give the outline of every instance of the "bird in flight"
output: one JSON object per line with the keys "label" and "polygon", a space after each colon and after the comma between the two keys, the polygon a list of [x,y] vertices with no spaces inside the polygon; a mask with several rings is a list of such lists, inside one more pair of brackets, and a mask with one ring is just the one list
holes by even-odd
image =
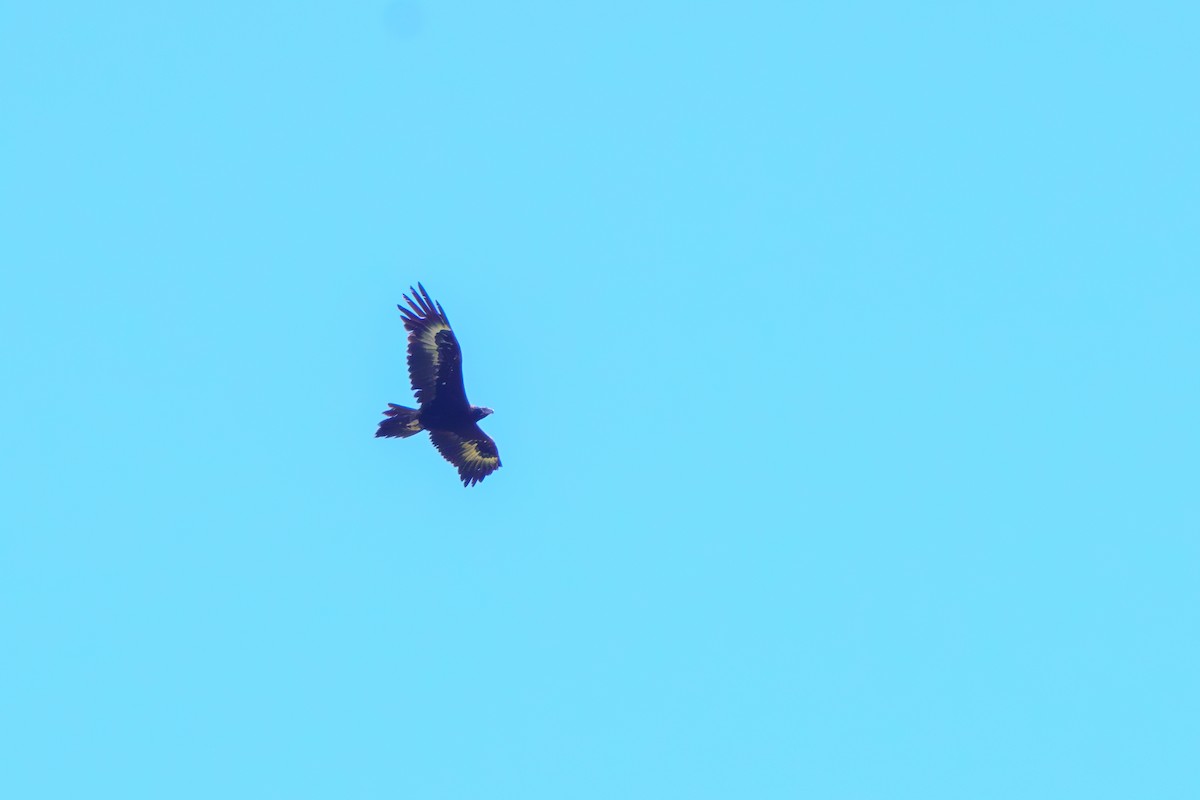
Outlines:
{"label": "bird in flight", "polygon": [[466,398],[463,378],[461,348],[440,303],[435,303],[419,282],[415,290],[410,287],[411,297],[403,295],[410,308],[398,304],[408,336],[407,361],[412,385],[419,407],[415,409],[390,403],[384,420],[378,426],[375,437],[406,438],[423,431],[429,431],[432,442],[443,457],[457,468],[464,486],[472,486],[499,468],[501,463],[495,442],[478,427],[478,421],[493,413],[493,409],[471,405]]}

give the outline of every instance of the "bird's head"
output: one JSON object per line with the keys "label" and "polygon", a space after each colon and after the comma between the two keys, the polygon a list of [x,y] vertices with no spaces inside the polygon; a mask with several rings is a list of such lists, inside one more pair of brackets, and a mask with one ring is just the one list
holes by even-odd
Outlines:
{"label": "bird's head", "polygon": [[475,414],[477,415],[477,419],[481,419],[490,415],[494,413],[494,409],[487,407],[475,407]]}

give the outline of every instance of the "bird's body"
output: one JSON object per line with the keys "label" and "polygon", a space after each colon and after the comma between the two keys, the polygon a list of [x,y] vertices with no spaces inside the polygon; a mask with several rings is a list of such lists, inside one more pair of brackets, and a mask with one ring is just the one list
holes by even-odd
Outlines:
{"label": "bird's body", "polygon": [[434,401],[421,408],[420,412],[422,424],[425,430],[435,431],[439,430],[457,433],[464,433],[470,430],[480,420],[487,416],[484,409],[469,404],[467,414],[463,414],[461,408],[442,402]]}
{"label": "bird's body", "polygon": [[496,444],[477,426],[479,421],[493,412],[488,408],[471,405],[467,400],[463,381],[461,349],[442,307],[431,299],[420,283],[404,298],[411,308],[399,306],[408,335],[407,360],[411,381],[419,406],[415,409],[389,403],[389,409],[383,412],[388,418],[381,422],[375,435],[379,437],[406,438],[424,430],[429,431],[432,442],[445,459],[457,467],[464,486],[475,485],[501,466]]}

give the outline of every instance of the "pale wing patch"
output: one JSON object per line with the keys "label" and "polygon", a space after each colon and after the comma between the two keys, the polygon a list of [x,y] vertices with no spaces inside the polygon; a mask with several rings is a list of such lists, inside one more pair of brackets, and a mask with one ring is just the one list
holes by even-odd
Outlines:
{"label": "pale wing patch", "polygon": [[493,468],[499,464],[499,460],[498,455],[484,452],[479,443],[474,441],[463,441],[460,450],[464,462],[473,466],[489,466]]}
{"label": "pale wing patch", "polygon": [[493,441],[480,431],[481,439],[466,439],[456,434],[443,431],[433,431],[430,436],[435,446],[444,458],[458,468],[459,475],[465,486],[471,486],[481,481],[502,465]]}
{"label": "pale wing patch", "polygon": [[417,334],[417,339],[429,354],[432,363],[436,367],[439,362],[439,357],[437,339],[437,334],[441,331],[451,330],[449,326],[439,321],[428,322]]}
{"label": "pale wing patch", "polygon": [[438,376],[438,371],[441,361],[438,344],[436,340],[437,334],[442,331],[451,331],[449,325],[435,319],[429,321],[411,333],[412,339],[411,348],[419,348],[420,355],[414,353],[410,360],[410,370],[413,388],[417,392],[419,401],[427,402],[433,399],[436,393],[435,388]]}

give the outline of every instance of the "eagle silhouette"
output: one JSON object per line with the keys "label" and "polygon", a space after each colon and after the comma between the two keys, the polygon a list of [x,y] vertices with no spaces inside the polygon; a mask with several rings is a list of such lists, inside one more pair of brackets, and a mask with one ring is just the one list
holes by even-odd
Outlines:
{"label": "eagle silhouette", "polygon": [[464,386],[460,345],[440,304],[433,301],[419,282],[416,289],[409,288],[412,296],[402,295],[410,308],[398,305],[408,337],[407,358],[409,372],[419,409],[389,403],[389,409],[383,412],[388,417],[378,425],[375,437],[406,438],[423,431],[429,431],[432,442],[443,457],[457,468],[464,486],[472,486],[499,468],[501,463],[495,442],[478,427],[478,421],[494,412],[491,408],[474,406],[468,402]]}

